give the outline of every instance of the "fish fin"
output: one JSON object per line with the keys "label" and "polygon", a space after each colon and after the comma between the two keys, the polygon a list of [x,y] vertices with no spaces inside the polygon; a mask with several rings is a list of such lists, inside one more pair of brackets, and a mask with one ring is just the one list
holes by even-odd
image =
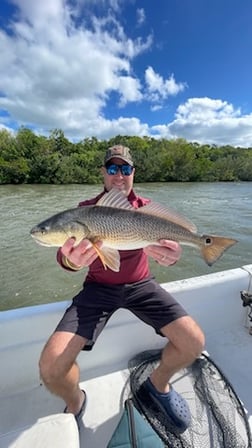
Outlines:
{"label": "fish fin", "polygon": [[204,244],[202,248],[201,247],[201,252],[204,259],[209,266],[213,265],[215,261],[217,261],[228,248],[231,247],[239,241],[233,239],[219,236],[207,235],[202,235],[202,239],[204,240]]}
{"label": "fish fin", "polygon": [[103,207],[111,207],[118,208],[126,210],[133,210],[139,213],[144,213],[148,215],[158,216],[159,217],[165,219],[181,226],[185,228],[191,232],[195,233],[197,232],[197,228],[194,223],[184,216],[179,213],[175,210],[171,208],[165,207],[155,202],[151,202],[137,209],[130,203],[124,193],[116,188],[112,188],[109,192],[104,194],[99,200],[96,204]]}
{"label": "fish fin", "polygon": [[93,243],[93,246],[97,253],[103,265],[105,270],[107,270],[107,267],[111,269],[112,271],[119,272],[120,268],[120,256],[119,251],[108,247],[97,247],[95,243]]}
{"label": "fish fin", "polygon": [[113,188],[108,192],[103,195],[96,204],[96,205],[101,206],[111,207],[115,208],[131,210],[135,210],[135,209],[128,200],[124,193],[121,191],[117,189]]}
{"label": "fish fin", "polygon": [[196,225],[187,218],[175,210],[171,208],[166,207],[154,202],[150,202],[144,206],[137,209],[136,210],[137,212],[151,215],[165,219],[181,226],[193,233],[197,233],[197,229]]}
{"label": "fish fin", "polygon": [[96,204],[96,205],[101,206],[112,207],[116,208],[129,210],[133,210],[138,212],[160,217],[167,220],[179,225],[194,233],[198,232],[197,231],[197,227],[187,218],[179,213],[175,210],[166,207],[154,202],[151,202],[137,209],[132,206],[122,191],[121,191],[114,188],[108,192],[104,194]]}

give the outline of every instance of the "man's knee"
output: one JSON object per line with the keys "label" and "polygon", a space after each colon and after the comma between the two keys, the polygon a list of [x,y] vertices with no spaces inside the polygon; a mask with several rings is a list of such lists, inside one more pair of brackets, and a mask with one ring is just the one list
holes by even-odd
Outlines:
{"label": "man's knee", "polygon": [[196,358],[201,355],[201,354],[205,347],[205,336],[201,328],[199,327],[193,332],[192,336],[192,340],[191,345],[193,356]]}
{"label": "man's knee", "polygon": [[60,378],[65,376],[76,362],[77,356],[85,344],[86,339],[81,337],[80,336],[65,332],[57,332],[52,335],[42,351],[39,362],[40,377],[47,386],[58,381]]}
{"label": "man's knee", "polygon": [[57,345],[57,340],[53,334],[49,339],[44,347],[39,360],[39,368],[40,376],[45,385],[48,385],[55,382],[59,377],[62,373],[62,369],[64,365],[63,360],[63,352],[57,348],[61,345],[59,340]]}
{"label": "man's knee", "polygon": [[41,354],[39,361],[39,369],[40,377],[45,384],[49,384],[57,379],[56,376],[55,364],[55,360],[51,358],[47,352],[46,346]]}
{"label": "man's knee", "polygon": [[177,349],[183,352],[187,352],[189,356],[193,358],[197,358],[201,354],[204,349],[205,345],[205,338],[204,334],[202,330],[196,322],[189,316],[183,316],[162,328],[161,331],[168,339],[171,342],[177,347]]}

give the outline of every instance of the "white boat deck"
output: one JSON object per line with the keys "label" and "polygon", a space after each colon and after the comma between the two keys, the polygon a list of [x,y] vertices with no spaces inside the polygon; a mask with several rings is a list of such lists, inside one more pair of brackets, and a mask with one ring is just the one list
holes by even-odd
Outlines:
{"label": "white boat deck", "polygon": [[[0,313],[0,352],[1,356],[0,383],[0,448],[19,447],[20,429],[32,425],[45,416],[62,413],[65,405],[60,399],[49,394],[39,380],[37,364],[40,353],[46,339],[54,328],[67,303],[58,303],[45,306]],[[162,285],[169,289],[201,325],[206,335],[206,350],[228,378],[246,409],[249,422],[252,429],[252,358],[251,354],[252,337],[249,333],[248,309],[241,306],[240,291],[249,288],[251,265],[243,269],[237,269],[199,278]],[[139,352],[150,349],[161,348],[165,342],[164,338],[157,336],[151,328],[140,322],[124,309],[115,314],[102,334],[92,352],[84,352],[80,354],[78,361],[81,368],[81,387],[87,391],[88,402],[80,433],[80,448],[105,448],[120,418],[124,401],[130,392],[128,379],[129,373],[127,366],[129,359]],[[184,395],[193,408],[193,394],[187,377],[181,372],[173,378],[175,388]],[[76,446],[74,440],[70,443],[61,445],[62,448],[72,448]],[[25,448],[50,448],[42,443]],[[54,440],[50,447],[58,446]]]}

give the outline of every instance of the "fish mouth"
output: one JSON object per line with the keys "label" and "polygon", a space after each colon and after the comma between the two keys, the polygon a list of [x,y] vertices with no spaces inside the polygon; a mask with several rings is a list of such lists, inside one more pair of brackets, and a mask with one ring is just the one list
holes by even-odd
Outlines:
{"label": "fish mouth", "polygon": [[36,242],[43,246],[48,247],[52,246],[48,243],[47,243],[41,239],[40,240],[39,236],[34,233],[31,232],[31,237],[36,240]]}
{"label": "fish mouth", "polygon": [[[75,238],[76,241],[76,237],[75,235],[64,230],[63,228],[59,231],[55,233],[50,231],[50,229],[42,229],[35,227],[31,229],[30,234],[33,239],[39,244],[42,246],[49,247],[59,247],[63,245],[65,241],[69,238]],[[63,234],[65,236],[62,238]]]}

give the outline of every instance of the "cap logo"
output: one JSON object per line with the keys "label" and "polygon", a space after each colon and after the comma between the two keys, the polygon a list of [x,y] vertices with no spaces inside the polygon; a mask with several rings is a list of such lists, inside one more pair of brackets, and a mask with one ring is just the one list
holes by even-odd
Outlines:
{"label": "cap logo", "polygon": [[132,166],[133,166],[133,161],[131,155],[130,150],[128,147],[121,145],[116,145],[107,149],[104,160],[104,165],[106,165],[109,161],[111,159],[114,157],[120,158],[128,164]]}

